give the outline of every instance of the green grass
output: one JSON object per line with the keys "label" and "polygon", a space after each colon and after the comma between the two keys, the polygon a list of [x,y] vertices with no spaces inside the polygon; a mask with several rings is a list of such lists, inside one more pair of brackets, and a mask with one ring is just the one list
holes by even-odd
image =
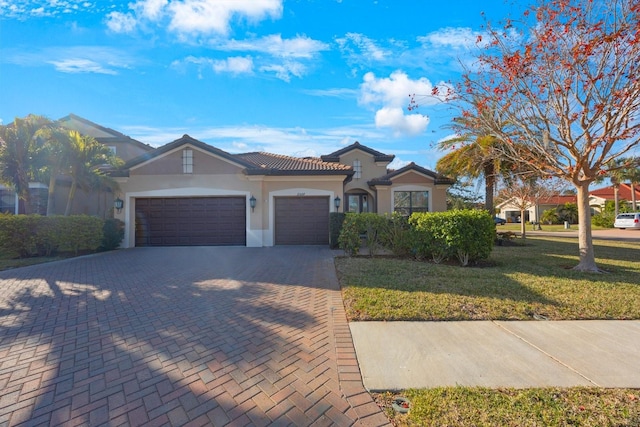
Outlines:
{"label": "green grass", "polygon": [[578,263],[578,249],[576,239],[529,237],[525,246],[496,246],[488,260],[478,267],[461,267],[455,264],[438,264],[393,258],[342,257],[335,259],[348,317],[351,320],[528,320],[542,316],[550,320],[589,319],[640,319],[640,286],[637,281],[640,274],[640,243],[594,240],[596,257],[599,267],[608,272],[599,274],[578,272],[571,269]]}
{"label": "green grass", "polygon": [[391,393],[375,394],[374,398],[384,409],[386,414],[396,426],[453,426],[457,427],[474,426],[564,426],[603,427],[636,426],[640,425],[640,403],[638,390],[620,389],[576,388],[565,389],[553,388],[525,389],[496,389],[456,387],[422,390],[405,390],[402,395],[410,400],[411,408],[408,414],[399,414],[392,409],[392,402],[397,396]]}
{"label": "green grass", "polygon": [[67,258],[73,255],[67,254],[59,256],[45,257],[40,257],[18,258],[18,255],[11,252],[7,251],[0,250],[0,271],[5,270],[32,265],[54,261],[61,260]]}
{"label": "green grass", "polygon": [[[640,243],[594,240],[597,262],[607,273],[582,273],[570,269],[578,263],[577,239],[529,237],[525,245],[495,247],[489,260],[476,267],[465,267],[391,258],[336,258],[336,264],[349,320],[529,320],[541,316],[554,320],[577,319],[640,319]],[[409,399],[412,405],[409,414],[398,414],[391,408],[395,393],[381,393],[372,395],[395,426],[570,426],[640,426],[640,391],[627,389],[571,388],[492,389],[471,387],[452,387],[403,391],[401,395]]]}

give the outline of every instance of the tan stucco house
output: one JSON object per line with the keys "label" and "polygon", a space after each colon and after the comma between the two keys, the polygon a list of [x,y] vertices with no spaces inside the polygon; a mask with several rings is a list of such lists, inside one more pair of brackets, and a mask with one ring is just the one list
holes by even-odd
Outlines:
{"label": "tan stucco house", "polygon": [[446,190],[453,181],[414,164],[395,171],[386,170],[394,156],[380,153],[357,142],[343,149],[319,158],[298,158],[262,152],[232,154],[185,135],[175,141],[132,159],[114,176],[120,185],[123,208],[114,215],[126,223],[123,247],[177,245],[244,245],[254,247],[281,245],[328,245],[329,213],[340,211],[385,213],[446,210]]}
{"label": "tan stucco house", "polygon": [[[112,149],[125,163],[123,167],[110,173],[119,185],[119,191],[78,194],[72,212],[108,217],[112,214],[126,223],[123,247],[186,245],[238,245],[256,247],[279,245],[324,245],[329,243],[329,212],[367,212],[386,214],[396,211],[406,214],[418,211],[446,211],[446,190],[454,181],[413,163],[396,170],[387,169],[396,156],[382,153],[356,142],[338,151],[314,158],[300,158],[263,152],[231,154],[187,135],[160,147],[155,148],[108,128],[71,114],[59,121],[65,126],[91,136]],[[63,179],[56,191],[55,212],[64,207],[68,192]],[[122,209],[114,209],[114,200],[122,200]]]}

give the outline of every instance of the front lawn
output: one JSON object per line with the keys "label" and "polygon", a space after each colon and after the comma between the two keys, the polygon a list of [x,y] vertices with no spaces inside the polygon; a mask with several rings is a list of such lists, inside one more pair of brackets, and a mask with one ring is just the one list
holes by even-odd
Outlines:
{"label": "front lawn", "polygon": [[[608,273],[599,274],[575,272],[571,269],[578,261],[577,239],[529,237],[525,245],[495,247],[489,260],[476,267],[464,267],[392,258],[340,257],[335,260],[349,320],[499,320],[640,319],[640,243],[594,240],[598,265]],[[375,399],[395,426],[584,426],[640,426],[640,393],[630,389],[572,388],[491,389],[472,387],[449,387],[374,394]],[[393,400],[399,393],[411,401],[411,409],[408,414],[401,414],[392,409]]]}
{"label": "front lawn", "polygon": [[578,263],[577,239],[529,237],[524,246],[496,246],[488,260],[475,268],[385,257],[340,257],[335,260],[349,320],[521,320],[543,319],[556,320],[583,319],[640,319],[640,286],[637,281],[640,274],[640,243],[594,240],[598,266],[608,272],[600,274],[578,272],[570,269]]}
{"label": "front lawn", "polygon": [[401,414],[393,410],[393,402],[397,395],[390,393],[377,394],[373,396],[394,425],[401,426],[475,427],[486,426],[516,426],[520,427],[553,426],[607,427],[636,426],[640,425],[640,402],[638,390],[620,389],[574,388],[567,389],[555,388],[523,389],[525,390],[455,387],[424,390],[408,390],[403,393],[412,406],[408,414]]}

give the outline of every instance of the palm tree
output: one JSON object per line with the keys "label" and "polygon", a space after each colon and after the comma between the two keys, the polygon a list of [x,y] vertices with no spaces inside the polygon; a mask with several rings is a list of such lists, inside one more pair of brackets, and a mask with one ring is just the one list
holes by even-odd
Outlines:
{"label": "palm tree", "polygon": [[40,166],[37,162],[38,158],[37,154],[40,142],[36,135],[39,129],[51,123],[46,117],[35,115],[28,115],[24,119],[16,118],[13,123],[6,126],[0,126],[0,181],[15,188],[19,200],[23,200],[25,213],[31,213],[29,182],[36,180]]}
{"label": "palm tree", "polygon": [[42,161],[43,167],[42,173],[43,177],[48,177],[49,185],[48,184],[47,216],[54,214],[54,205],[56,184],[58,179],[68,168],[68,161],[70,153],[70,138],[68,129],[57,126],[47,126],[38,131],[38,136],[44,140],[44,144],[40,153]]}
{"label": "palm tree", "polygon": [[485,182],[485,207],[492,215],[494,212],[494,204],[493,200],[496,181],[499,175],[504,173],[506,169],[503,159],[495,152],[499,141],[491,135],[476,137],[474,141],[471,135],[465,135],[441,142],[438,147],[441,150],[454,149],[439,160],[436,165],[436,170],[444,175],[453,176],[460,175],[475,179],[483,177]]}
{"label": "palm tree", "polygon": [[630,186],[632,201],[632,208],[634,212],[637,210],[637,202],[636,198],[635,185],[640,183],[640,157],[636,157],[638,158],[633,159],[630,166],[624,170],[624,179],[630,181]]}
{"label": "palm tree", "polygon": [[615,215],[617,216],[619,212],[619,186],[626,180],[631,180],[632,203],[635,211],[636,202],[635,201],[635,192],[634,183],[640,182],[640,173],[637,165],[639,160],[632,158],[616,158],[618,159],[613,159],[606,164],[607,169],[603,178],[609,178],[610,181],[614,190]]}
{"label": "palm tree", "polygon": [[106,166],[111,165],[116,166],[118,161],[111,151],[108,147],[96,141],[93,137],[81,135],[79,132],[73,130],[68,131],[69,139],[69,150],[68,157],[69,173],[71,177],[71,186],[64,215],[70,215],[72,204],[78,187],[85,189],[90,189],[99,182],[103,185],[109,181],[109,188],[116,188],[117,184],[113,181],[108,180],[102,170]]}

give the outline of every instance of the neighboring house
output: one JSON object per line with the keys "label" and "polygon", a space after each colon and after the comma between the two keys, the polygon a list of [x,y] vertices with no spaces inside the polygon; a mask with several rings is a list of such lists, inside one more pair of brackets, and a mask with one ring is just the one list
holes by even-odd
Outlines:
{"label": "neighboring house", "polygon": [[[596,207],[599,212],[604,206],[606,201],[615,201],[615,191],[613,185],[595,190],[590,192],[590,206]],[[623,183],[619,185],[618,192],[618,198],[621,203],[627,203],[631,209],[632,207],[632,193],[630,184]],[[634,188],[636,196],[636,202],[640,204],[640,186],[635,184]]]}
{"label": "neighboring house", "polygon": [[[17,194],[13,188],[0,184],[0,213],[7,213],[14,214],[25,213],[24,201],[19,200]],[[48,189],[47,185],[36,182],[29,182],[29,188],[31,203],[31,213],[45,215],[46,211]]]}
{"label": "neighboring house", "polygon": [[[567,203],[576,203],[576,195],[556,195],[539,199],[537,204],[533,202],[529,204],[527,210],[526,208],[524,222],[539,222],[539,216],[541,216],[545,210],[551,209],[555,209]],[[498,216],[504,219],[508,222],[521,222],[522,218],[521,219],[520,202],[515,198],[510,198],[495,206],[499,211]]]}
{"label": "neighboring house", "polygon": [[[568,203],[577,203],[577,196],[569,195],[558,195],[541,199],[538,204],[532,203],[525,212],[525,222],[538,222],[536,212],[541,216],[545,210],[554,209]],[[602,211],[607,201],[614,201],[614,188],[611,186],[590,191],[589,195],[589,203],[592,215]],[[507,222],[519,222],[521,214],[517,200],[511,198],[495,206],[500,210],[499,216],[507,220]],[[621,202],[628,203],[631,208],[632,197],[630,184],[620,184],[618,192],[618,197]],[[640,204],[640,186],[635,186],[636,199]]]}
{"label": "neighboring house", "polygon": [[129,161],[115,178],[120,184],[124,206],[115,216],[125,222],[125,238],[122,247],[177,245],[244,245],[254,247],[280,245],[309,245],[328,244],[329,213],[339,211],[390,213],[397,211],[406,214],[415,211],[446,211],[446,190],[453,181],[414,164],[395,171],[386,170],[393,157],[356,143],[320,158],[298,158],[262,152],[231,154],[188,136],[183,137]]}

